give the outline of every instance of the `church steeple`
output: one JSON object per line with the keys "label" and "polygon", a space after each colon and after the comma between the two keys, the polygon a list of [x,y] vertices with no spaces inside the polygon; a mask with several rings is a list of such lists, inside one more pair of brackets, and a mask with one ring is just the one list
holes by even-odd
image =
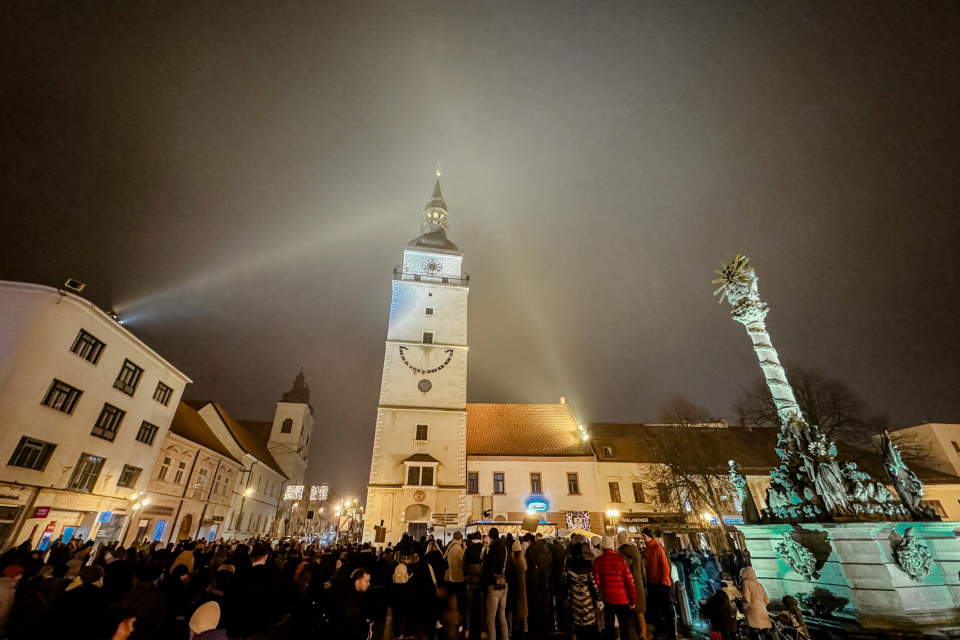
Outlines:
{"label": "church steeple", "polygon": [[295,379],[292,389],[282,395],[281,402],[307,404],[310,408],[310,412],[313,413],[313,408],[309,405],[310,395],[309,382],[304,374],[303,367]]}
{"label": "church steeple", "polygon": [[446,249],[456,251],[459,248],[446,237],[449,229],[447,219],[447,206],[442,195],[439,178],[440,170],[438,166],[437,173],[437,179],[433,193],[422,214],[421,235],[409,243],[413,246],[417,246]]}

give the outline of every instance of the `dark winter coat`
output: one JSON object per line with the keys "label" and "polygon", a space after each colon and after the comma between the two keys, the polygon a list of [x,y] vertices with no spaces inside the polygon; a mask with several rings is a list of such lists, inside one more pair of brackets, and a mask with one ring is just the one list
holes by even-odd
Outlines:
{"label": "dark winter coat", "polygon": [[625,544],[620,546],[618,553],[624,560],[633,577],[636,599],[636,611],[639,613],[645,613],[646,609],[646,600],[645,591],[643,583],[644,562],[643,557],[639,549],[634,544]]}
{"label": "dark winter coat", "polygon": [[498,538],[490,543],[487,553],[483,561],[483,569],[481,583],[481,587],[484,589],[494,584],[494,576],[505,572],[507,552],[502,539]]}
{"label": "dark winter coat", "polygon": [[636,590],[634,586],[633,577],[624,560],[612,549],[605,549],[600,557],[596,558],[593,564],[594,575],[601,594],[602,601],[608,605],[620,605],[624,604],[635,605],[636,601]]}
{"label": "dark winter coat", "polygon": [[565,564],[561,584],[561,588],[564,593],[573,624],[579,626],[594,626],[597,621],[597,607],[600,597],[593,571],[593,567],[590,562],[581,557],[569,557]]}

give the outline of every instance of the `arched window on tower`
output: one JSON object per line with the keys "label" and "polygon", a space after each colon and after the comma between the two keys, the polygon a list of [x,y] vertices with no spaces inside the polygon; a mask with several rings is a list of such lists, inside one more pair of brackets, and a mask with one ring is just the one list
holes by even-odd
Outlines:
{"label": "arched window on tower", "polygon": [[281,426],[281,433],[291,433],[292,431],[293,423],[292,419],[289,418],[284,420]]}

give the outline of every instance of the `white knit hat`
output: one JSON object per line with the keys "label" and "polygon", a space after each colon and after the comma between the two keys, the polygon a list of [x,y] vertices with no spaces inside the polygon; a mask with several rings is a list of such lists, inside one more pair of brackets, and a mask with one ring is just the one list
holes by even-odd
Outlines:
{"label": "white knit hat", "polygon": [[601,543],[601,549],[615,549],[615,542],[613,537],[609,536],[603,536]]}

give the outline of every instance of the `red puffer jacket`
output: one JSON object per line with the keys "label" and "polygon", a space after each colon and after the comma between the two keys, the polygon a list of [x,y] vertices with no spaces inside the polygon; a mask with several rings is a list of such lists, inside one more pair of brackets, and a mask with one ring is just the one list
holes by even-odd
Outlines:
{"label": "red puffer jacket", "polygon": [[633,577],[625,561],[612,549],[605,549],[600,557],[596,558],[593,566],[595,578],[601,594],[601,598],[604,603],[610,605],[621,605],[626,604],[635,605],[636,599]]}

